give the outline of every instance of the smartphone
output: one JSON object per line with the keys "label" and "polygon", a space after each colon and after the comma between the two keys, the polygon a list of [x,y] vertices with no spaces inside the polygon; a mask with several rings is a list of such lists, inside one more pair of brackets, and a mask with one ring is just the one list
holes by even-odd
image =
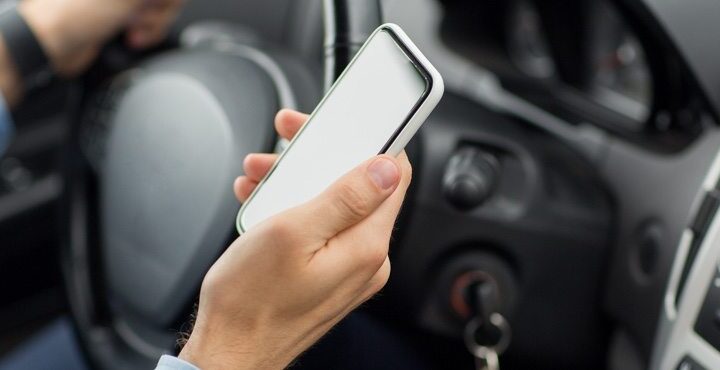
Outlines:
{"label": "smartphone", "polygon": [[274,215],[310,200],[321,193],[335,181],[361,163],[378,154],[398,155],[438,104],[445,89],[441,76],[400,27],[394,24],[384,24],[374,31],[325,96],[261,182],[241,208],[237,218],[237,229],[241,234]]}

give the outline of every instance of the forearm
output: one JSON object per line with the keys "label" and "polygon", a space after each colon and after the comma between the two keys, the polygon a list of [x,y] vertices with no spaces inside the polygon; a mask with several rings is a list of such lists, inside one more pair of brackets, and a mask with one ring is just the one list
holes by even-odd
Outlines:
{"label": "forearm", "polygon": [[23,95],[23,89],[22,82],[17,69],[10,55],[7,47],[4,38],[0,37],[0,91],[8,107],[12,109],[19,103]]}
{"label": "forearm", "polygon": [[[62,47],[60,43],[62,32],[58,32],[58,16],[48,13],[47,9],[43,9],[36,1],[22,1],[17,6],[17,11],[27,25],[52,65],[58,58],[58,54]],[[13,41],[6,38],[13,36],[6,35],[4,27],[0,34],[0,90],[7,106],[11,109],[20,103],[25,93],[25,87],[21,71],[25,66],[17,63],[23,63],[22,57],[18,61],[18,55],[12,55],[18,51],[13,48]]]}
{"label": "forearm", "polygon": [[[54,73],[62,77],[75,77],[88,67],[106,41],[125,27],[128,27],[133,40],[137,41],[131,46],[141,48],[148,47],[160,41],[180,8],[182,0],[124,0],[108,1],[86,0],[23,0],[18,3],[18,11],[29,26],[49,60],[50,66]],[[24,90],[23,82],[16,65],[4,39],[0,36],[0,91],[11,108],[17,105],[22,98]]]}
{"label": "forearm", "polygon": [[[18,12],[27,24],[48,59],[49,67],[58,75],[64,77],[73,77],[83,70],[97,54],[102,43],[126,23],[132,9],[140,0],[127,0],[112,2],[100,8],[93,0],[55,1],[23,0],[17,6]],[[25,88],[21,74],[22,65],[16,65],[23,62],[15,59],[6,39],[0,35],[0,91],[10,108],[15,107],[22,99]]]}

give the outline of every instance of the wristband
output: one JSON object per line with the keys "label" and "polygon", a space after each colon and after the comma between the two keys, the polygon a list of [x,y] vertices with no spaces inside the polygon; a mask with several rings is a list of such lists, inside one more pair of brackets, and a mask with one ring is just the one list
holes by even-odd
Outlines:
{"label": "wristband", "polygon": [[50,61],[33,31],[18,10],[17,3],[11,7],[0,13],[0,32],[5,41],[10,57],[14,62],[26,89],[30,89],[42,83],[51,77]]}

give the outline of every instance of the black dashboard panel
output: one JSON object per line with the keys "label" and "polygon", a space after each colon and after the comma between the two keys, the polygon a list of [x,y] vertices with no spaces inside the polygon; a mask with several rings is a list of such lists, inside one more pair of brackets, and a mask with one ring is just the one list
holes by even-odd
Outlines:
{"label": "black dashboard panel", "polygon": [[[457,338],[465,322],[449,305],[452,287],[459,277],[468,272],[485,272],[498,282],[501,297],[501,313],[506,316],[513,330],[512,342],[502,361],[507,368],[557,369],[562,368],[603,369],[609,326],[602,312],[602,272],[609,257],[612,228],[612,204],[593,168],[567,146],[543,132],[529,129],[522,122],[498,115],[452,93],[447,93],[442,103],[421,130],[413,151],[415,187],[406,201],[407,214],[391,252],[393,260],[393,275],[388,289],[393,300],[393,310],[417,313],[413,319],[432,332]],[[496,189],[484,203],[471,209],[460,208],[446,197],[443,179],[454,154],[462,152],[468,148],[484,151],[498,158],[500,178]]]}
{"label": "black dashboard panel", "polygon": [[653,0],[636,0],[623,2],[643,15],[645,22],[655,27],[654,31],[659,34],[672,45],[670,47],[682,57],[683,67],[688,69],[692,79],[707,95],[709,101],[708,108],[715,113],[716,120],[720,114],[720,86],[717,82],[720,78],[720,65],[717,61],[720,57],[720,50],[712,45],[713,35],[717,35],[717,17],[720,12],[720,3],[713,0],[698,0],[691,3]]}
{"label": "black dashboard panel", "polygon": [[[533,56],[539,60],[553,58],[543,74],[518,65],[513,53],[508,52],[507,23],[512,17],[512,2],[447,0],[443,2],[445,13],[442,23],[442,39],[444,44],[484,71],[498,77],[500,87],[477,100],[493,105],[507,94],[558,120],[507,110],[520,105],[497,103],[499,109],[511,116],[521,116],[529,124],[554,133],[572,143],[585,132],[589,122],[601,132],[593,165],[600,169],[602,179],[608,186],[617,207],[614,222],[618,226],[612,236],[613,250],[607,270],[604,306],[622,337],[635,347],[638,362],[650,361],[668,278],[683,230],[688,223],[698,191],[718,149],[718,133],[713,112],[698,83],[687,63],[655,20],[647,20],[650,10],[662,2],[637,0],[527,1],[534,8],[528,29],[545,34],[543,38],[534,37]],[[640,58],[628,73],[642,66],[639,81],[650,79],[649,104],[650,113],[647,120],[640,120],[599,103],[589,92],[588,84],[592,84],[592,42],[572,41],[590,37],[599,14],[591,9],[599,5],[611,7],[632,37],[625,38]],[[671,11],[679,12],[684,19],[713,7],[704,0],[676,5],[672,11],[667,9],[665,16],[672,17]],[[707,59],[704,63],[716,60],[703,53]],[[574,146],[582,152],[583,143]],[[698,39],[708,39],[696,32]],[[565,33],[552,30],[564,28]],[[564,11],[559,3],[567,5]]]}
{"label": "black dashboard panel", "polygon": [[706,107],[691,78],[684,77],[681,60],[661,43],[657,35],[646,28],[623,7],[610,0],[583,0],[570,2],[557,0],[514,0],[503,2],[484,0],[480,1],[444,0],[445,16],[442,27],[443,40],[452,49],[468,59],[498,75],[504,88],[574,124],[592,123],[627,141],[658,152],[676,152],[687,146],[702,132],[701,115]]}
{"label": "black dashboard panel", "polygon": [[707,292],[698,317],[694,325],[694,330],[705,340],[720,352],[720,269],[714,277]]}

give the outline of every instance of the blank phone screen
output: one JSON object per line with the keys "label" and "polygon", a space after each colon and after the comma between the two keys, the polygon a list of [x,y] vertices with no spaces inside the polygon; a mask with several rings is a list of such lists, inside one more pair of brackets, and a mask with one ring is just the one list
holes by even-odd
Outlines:
{"label": "blank phone screen", "polygon": [[373,35],[316,109],[267,177],[259,186],[242,212],[240,222],[245,230],[280,212],[303,203],[318,195],[335,181],[358,165],[383,151],[388,143],[408,119],[416,106],[420,104],[428,87],[428,81],[404,51],[389,30],[381,30]]}

